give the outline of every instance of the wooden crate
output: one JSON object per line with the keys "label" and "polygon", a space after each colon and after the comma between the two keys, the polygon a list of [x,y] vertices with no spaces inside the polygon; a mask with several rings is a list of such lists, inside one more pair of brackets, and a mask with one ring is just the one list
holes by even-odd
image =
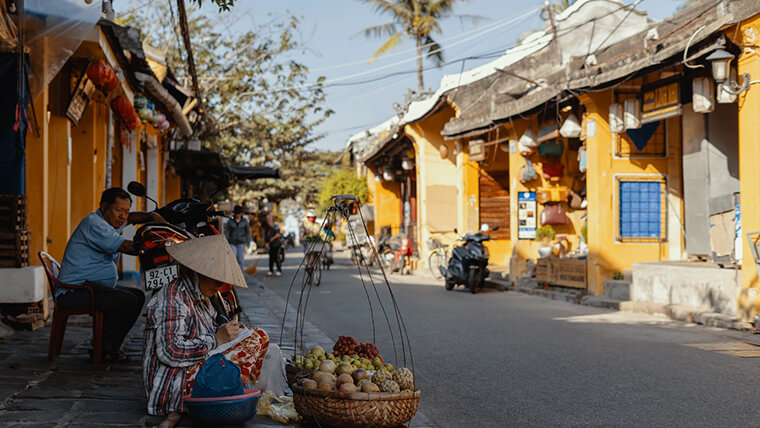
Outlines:
{"label": "wooden crate", "polygon": [[31,235],[30,230],[22,230],[14,232],[0,231],[0,268],[17,268],[29,266],[30,239]]}
{"label": "wooden crate", "polygon": [[26,229],[26,199],[25,195],[0,195],[0,231],[7,232],[14,232]]}

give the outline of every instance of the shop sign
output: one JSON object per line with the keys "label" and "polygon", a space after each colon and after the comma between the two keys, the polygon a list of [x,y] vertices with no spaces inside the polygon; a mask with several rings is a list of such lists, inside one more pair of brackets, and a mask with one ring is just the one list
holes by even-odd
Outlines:
{"label": "shop sign", "polygon": [[518,192],[518,239],[535,239],[536,236],[537,212],[536,192]]}
{"label": "shop sign", "polygon": [[680,115],[682,111],[679,80],[669,79],[644,88],[642,96],[643,101],[642,106],[642,124],[653,122]]}
{"label": "shop sign", "polygon": [[77,127],[94,93],[96,88],[93,82],[88,78],[86,74],[83,74],[79,80],[73,93],[66,111],[66,117]]}
{"label": "shop sign", "polygon": [[475,140],[471,140],[469,143],[469,152],[470,160],[479,162],[485,160],[485,153],[484,140],[480,139]]}
{"label": "shop sign", "polygon": [[548,284],[583,289],[587,288],[587,280],[586,259],[566,259],[550,258],[548,259],[538,259],[536,267],[536,279],[539,284]]}

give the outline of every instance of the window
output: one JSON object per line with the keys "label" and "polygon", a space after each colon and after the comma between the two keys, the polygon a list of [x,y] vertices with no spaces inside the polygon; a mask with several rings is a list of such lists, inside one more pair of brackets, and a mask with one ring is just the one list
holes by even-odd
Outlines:
{"label": "window", "polygon": [[616,177],[617,199],[617,240],[624,242],[661,242],[665,240],[666,202],[666,185],[664,177]]}
{"label": "window", "polygon": [[615,149],[615,157],[632,158],[660,158],[666,156],[666,130],[665,121],[659,121],[646,124],[637,129],[630,129],[620,134],[613,134]]}

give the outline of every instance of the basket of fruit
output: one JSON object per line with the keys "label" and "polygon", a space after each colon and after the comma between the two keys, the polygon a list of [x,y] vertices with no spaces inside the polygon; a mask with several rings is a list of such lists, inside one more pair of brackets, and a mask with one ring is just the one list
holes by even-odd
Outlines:
{"label": "basket of fruit", "polygon": [[[307,423],[340,427],[392,427],[408,423],[417,412],[421,393],[414,385],[414,367],[410,341],[397,303],[381,265],[379,273],[370,270],[362,259],[357,264],[361,285],[365,288],[369,309],[368,313],[372,326],[372,342],[360,342],[349,336],[340,336],[329,353],[320,347],[313,347],[307,353],[303,341],[303,330],[307,305],[312,285],[312,277],[306,274],[299,277],[301,266],[297,271],[288,294],[288,301],[294,285],[301,278],[300,293],[292,293],[298,297],[295,319],[295,353],[286,366],[288,384],[293,392],[293,398],[296,409]],[[337,216],[343,216],[347,226],[346,234],[356,234],[347,220],[350,215],[360,213],[357,199],[350,195],[333,196],[334,207],[329,208],[324,220],[334,224]],[[378,309],[382,312],[383,318],[390,334],[388,349],[392,348],[392,362],[396,364],[397,368],[380,355],[375,336],[375,313]],[[390,314],[386,312],[386,306],[391,308]],[[382,298],[381,291],[388,291]],[[366,227],[362,218],[361,227]],[[283,329],[286,324],[283,316]],[[385,357],[391,357],[390,351]]]}

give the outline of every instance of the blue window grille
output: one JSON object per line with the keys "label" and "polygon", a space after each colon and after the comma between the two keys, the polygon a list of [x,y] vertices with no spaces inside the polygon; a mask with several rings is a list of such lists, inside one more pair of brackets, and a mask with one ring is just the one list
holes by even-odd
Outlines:
{"label": "blue window grille", "polygon": [[618,231],[617,235],[618,240],[626,242],[656,242],[665,240],[665,220],[666,216],[665,191],[665,183],[664,179],[618,178]]}

